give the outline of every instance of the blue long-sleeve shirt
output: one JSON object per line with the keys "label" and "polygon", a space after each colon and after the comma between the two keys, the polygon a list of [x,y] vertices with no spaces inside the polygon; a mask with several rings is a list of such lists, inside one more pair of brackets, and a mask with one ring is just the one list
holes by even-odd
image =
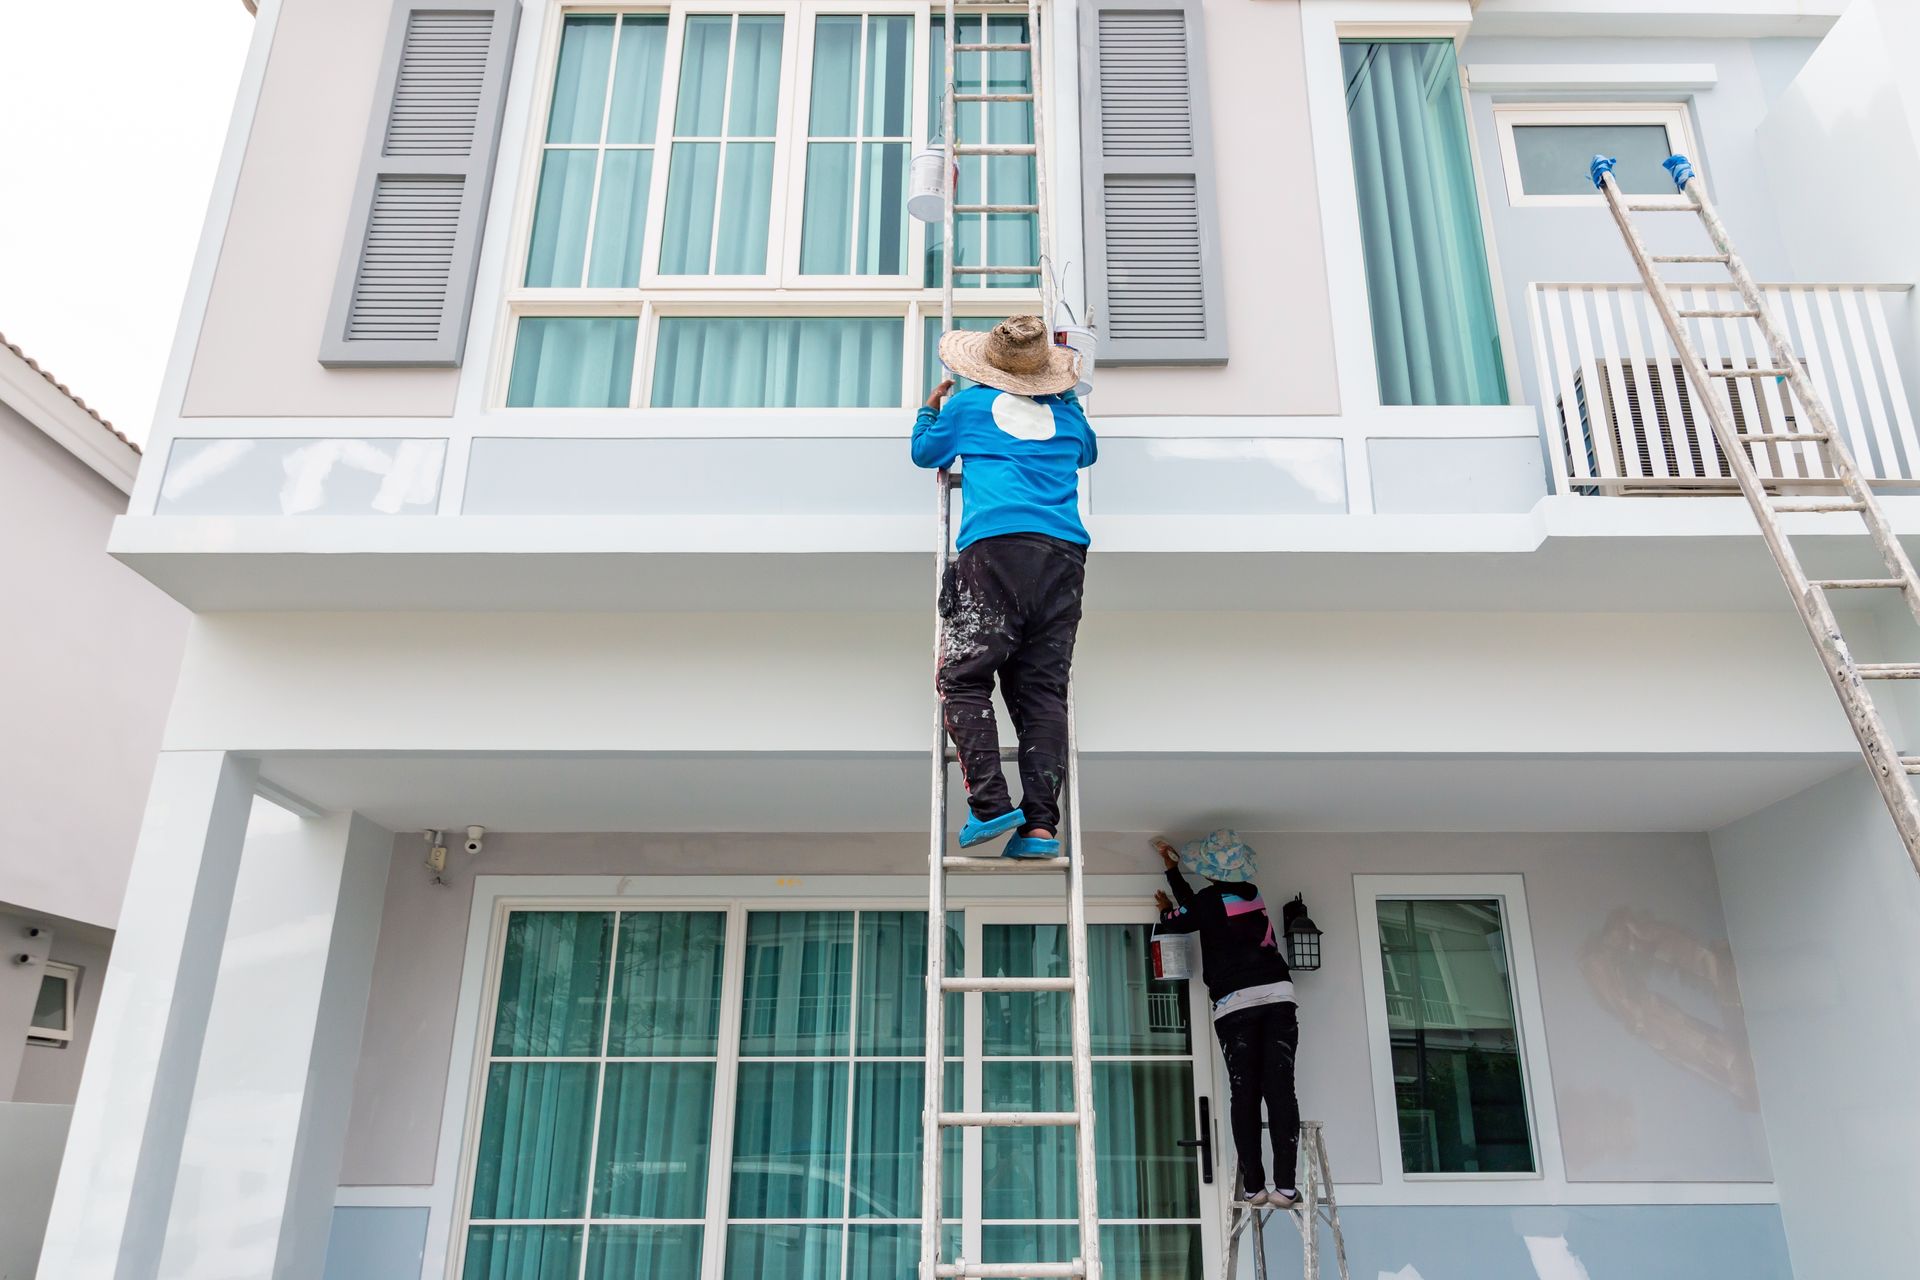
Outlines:
{"label": "blue long-sleeve shirt", "polygon": [[914,425],[911,448],[913,462],[924,468],[943,468],[962,458],[964,466],[963,514],[956,545],[962,549],[983,538],[1018,533],[1037,533],[1086,546],[1091,541],[1078,513],[1078,469],[1092,465],[1097,457],[1097,440],[1073,391],[1030,399],[977,384],[949,397],[939,414],[923,406]]}

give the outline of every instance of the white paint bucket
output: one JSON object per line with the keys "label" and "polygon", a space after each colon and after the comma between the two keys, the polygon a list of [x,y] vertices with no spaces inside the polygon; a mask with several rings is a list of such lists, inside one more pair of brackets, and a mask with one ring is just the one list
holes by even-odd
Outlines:
{"label": "white paint bucket", "polygon": [[945,157],[943,149],[927,149],[916,153],[911,162],[907,209],[911,217],[926,223],[941,223],[945,218],[948,185],[945,180]]}
{"label": "white paint bucket", "polygon": [[1163,934],[1156,931],[1150,939],[1150,951],[1154,978],[1160,980],[1183,981],[1192,978],[1192,934]]}
{"label": "white paint bucket", "polygon": [[1091,329],[1075,325],[1066,325],[1055,329],[1054,340],[1056,345],[1069,347],[1079,355],[1079,379],[1074,389],[1077,395],[1084,397],[1092,391],[1091,375],[1093,371],[1098,338]]}

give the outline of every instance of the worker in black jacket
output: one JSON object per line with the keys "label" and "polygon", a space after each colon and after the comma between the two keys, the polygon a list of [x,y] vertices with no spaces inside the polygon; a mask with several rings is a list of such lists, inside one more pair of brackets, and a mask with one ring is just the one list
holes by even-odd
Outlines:
{"label": "worker in black jacket", "polygon": [[[1299,1030],[1290,971],[1265,904],[1254,881],[1253,851],[1232,831],[1221,830],[1178,851],[1162,838],[1152,842],[1164,862],[1173,897],[1156,892],[1163,933],[1197,933],[1216,1031],[1228,1069],[1230,1092],[1229,1115],[1247,1204],[1292,1207],[1300,1200],[1295,1185],[1299,1123],[1294,1074]],[[1275,1166],[1272,1190],[1262,1162],[1261,1107],[1264,1100]],[[1197,893],[1187,884],[1183,868],[1205,877],[1210,883]]]}

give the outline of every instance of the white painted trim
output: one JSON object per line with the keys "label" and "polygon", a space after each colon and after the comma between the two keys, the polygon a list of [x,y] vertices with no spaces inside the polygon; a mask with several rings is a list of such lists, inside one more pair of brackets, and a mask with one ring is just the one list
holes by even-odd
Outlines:
{"label": "white painted trim", "polygon": [[235,103],[208,199],[207,211],[187,281],[175,333],[155,405],[155,415],[146,444],[146,455],[152,461],[135,482],[128,511],[148,515],[154,510],[171,441],[184,412],[184,401],[259,102],[281,9],[281,0],[259,0],[249,47],[236,92]]}
{"label": "white painted trim", "polygon": [[1831,29],[1851,0],[1478,0],[1473,30],[1476,35],[1503,36],[1590,37],[1594,36],[1756,38],[1787,36],[1818,39]]}
{"label": "white painted trim", "polygon": [[[1515,208],[1556,208],[1604,206],[1605,200],[1597,191],[1591,194],[1530,194],[1525,191],[1514,128],[1536,125],[1592,126],[1598,125],[1661,126],[1668,131],[1669,153],[1687,155],[1704,176],[1705,168],[1690,125],[1688,105],[1683,102],[1653,103],[1624,102],[1497,102],[1492,109],[1508,203]],[[1684,208],[1690,202],[1678,193],[1635,195],[1635,201]]]}
{"label": "white painted trim", "polygon": [[1718,68],[1712,63],[1579,64],[1530,64],[1472,63],[1466,69],[1470,89],[1481,92],[1692,91],[1713,89],[1718,83]]}
{"label": "white painted trim", "polygon": [[[1498,874],[1442,875],[1355,875],[1353,882],[1373,1086],[1383,1192],[1394,1196],[1427,1195],[1434,1204],[1504,1204],[1539,1196],[1538,1203],[1567,1203],[1571,1194],[1566,1180],[1538,976],[1522,875]],[[1511,997],[1519,1030],[1523,1079],[1537,1174],[1408,1175],[1402,1172],[1392,1060],[1376,904],[1379,898],[1494,898],[1501,901]]]}
{"label": "white painted trim", "polygon": [[118,436],[7,346],[0,345],[0,403],[10,408],[123,493],[131,494],[140,464],[141,452]]}

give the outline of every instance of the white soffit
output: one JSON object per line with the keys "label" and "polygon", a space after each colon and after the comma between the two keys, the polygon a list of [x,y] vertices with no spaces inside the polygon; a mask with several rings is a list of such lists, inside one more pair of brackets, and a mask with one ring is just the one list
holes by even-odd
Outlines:
{"label": "white soffit", "polygon": [[1470,89],[1487,92],[1673,92],[1712,89],[1718,82],[1717,68],[1712,64],[1475,64],[1468,65],[1467,76]]}
{"label": "white soffit", "polygon": [[69,451],[72,455],[124,493],[129,493],[140,464],[140,452],[102,420],[91,413],[14,347],[0,340],[0,403],[4,403]]}
{"label": "white soffit", "polygon": [[1825,35],[1846,9],[1851,0],[1480,0],[1471,32],[1475,36],[1561,36],[1738,37],[1747,38],[1782,37],[1818,38]]}

